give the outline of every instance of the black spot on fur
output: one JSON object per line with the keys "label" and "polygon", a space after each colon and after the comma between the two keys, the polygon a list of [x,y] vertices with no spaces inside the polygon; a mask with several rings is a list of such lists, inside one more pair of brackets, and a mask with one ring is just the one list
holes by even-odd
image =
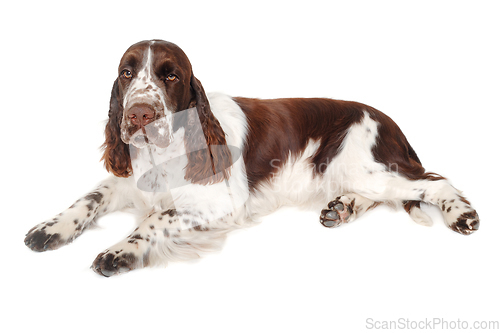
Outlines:
{"label": "black spot on fur", "polygon": [[205,227],[202,226],[202,225],[198,225],[192,228],[197,231],[209,231],[209,228]]}
{"label": "black spot on fur", "polygon": [[425,197],[426,192],[424,191],[426,190],[421,190],[422,192],[420,195],[420,200],[422,200],[423,201]]}
{"label": "black spot on fur", "polygon": [[467,222],[466,224],[467,219],[463,218],[458,218],[456,224],[457,227],[463,228],[467,229],[468,227]]}
{"label": "black spot on fur", "polygon": [[175,216],[177,213],[175,209],[171,209],[164,211],[160,214],[163,216],[167,215],[167,214],[171,217]]}
{"label": "black spot on fur", "polygon": [[477,219],[478,217],[477,213],[474,211],[470,212],[467,212],[462,214],[461,217],[468,219]]}
{"label": "black spot on fur", "polygon": [[103,194],[99,192],[96,191],[96,192],[89,193],[88,195],[84,197],[84,199],[93,201],[97,203],[98,204],[100,203],[103,197]]}

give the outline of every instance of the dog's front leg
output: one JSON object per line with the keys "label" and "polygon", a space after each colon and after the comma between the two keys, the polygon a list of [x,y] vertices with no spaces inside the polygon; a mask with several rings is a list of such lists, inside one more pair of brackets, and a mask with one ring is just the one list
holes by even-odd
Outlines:
{"label": "dog's front leg", "polygon": [[120,197],[120,188],[127,180],[112,176],[99,184],[95,189],[76,201],[73,205],[61,213],[50,219],[33,227],[27,234],[25,239],[25,243],[31,250],[39,252],[49,250],[53,250],[71,242],[76,238],[81,235],[83,231],[93,224],[97,217],[105,214],[111,211],[122,209],[124,205],[127,205],[127,201]]}
{"label": "dog's front leg", "polygon": [[170,209],[152,213],[126,238],[98,255],[91,267],[98,274],[108,277],[134,269],[157,265],[164,265],[171,261],[187,260],[197,258],[203,252],[220,248],[228,229],[223,218],[213,222],[208,221],[201,213],[185,210]]}

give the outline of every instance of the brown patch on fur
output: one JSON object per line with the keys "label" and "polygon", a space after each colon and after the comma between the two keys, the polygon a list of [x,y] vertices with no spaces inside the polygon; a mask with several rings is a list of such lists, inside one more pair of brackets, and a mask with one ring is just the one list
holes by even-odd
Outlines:
{"label": "brown patch on fur", "polygon": [[374,202],[367,210],[367,211],[373,209],[382,204],[381,202]]}
{"label": "brown patch on fur", "polygon": [[128,145],[121,140],[120,131],[120,126],[123,114],[123,109],[119,94],[119,90],[118,79],[114,81],[110,102],[110,109],[108,114],[109,118],[105,128],[105,141],[101,148],[103,151],[103,156],[101,159],[104,163],[106,170],[113,173],[116,177],[130,177],[132,170],[129,149]]}
{"label": "brown patch on fur", "polygon": [[466,198],[460,195],[458,195],[461,202],[462,202],[470,206],[471,204]]}
{"label": "brown patch on fur", "polygon": [[359,122],[362,118],[365,105],[354,102],[317,98],[293,98],[266,100],[237,97],[234,99],[245,113],[248,123],[248,134],[243,154],[250,190],[254,190],[255,186],[261,181],[270,179],[274,173],[278,172],[283,165],[289,159],[290,153],[292,159],[300,155],[306,147],[310,139],[319,141],[320,145],[315,155],[310,157],[310,162],[314,167],[314,176],[322,175],[331,161],[340,151],[341,144],[345,137],[350,126]]}
{"label": "brown patch on fur", "polygon": [[177,213],[178,212],[174,209],[169,209],[164,211],[160,214],[163,216],[167,215],[167,214],[171,217],[175,216]]}
{"label": "brown patch on fur", "polygon": [[415,207],[417,208],[421,208],[420,207],[421,202],[419,201],[406,201],[402,203],[405,210],[409,215],[411,210],[411,209]]}
{"label": "brown patch on fur", "polygon": [[388,116],[374,108],[368,107],[367,111],[369,112],[371,118],[379,123],[377,140],[375,145],[372,150],[373,155],[376,161],[383,164],[391,171],[395,171],[400,174],[411,180],[419,180],[424,179],[433,181],[446,179],[440,175],[434,173],[426,172],[417,155],[411,146],[403,133],[397,124]]}
{"label": "brown patch on fur", "polygon": [[247,143],[243,154],[246,166],[247,175],[251,191],[261,181],[270,179],[273,174],[277,173],[291,154],[292,159],[300,155],[306,147],[310,139],[319,141],[320,145],[315,155],[310,157],[310,162],[314,167],[314,176],[323,174],[331,161],[340,152],[341,146],[349,128],[363,119],[363,112],[367,111],[371,118],[379,123],[377,141],[372,151],[376,161],[386,166],[388,171],[394,171],[411,180],[425,179],[430,180],[439,180],[445,177],[432,173],[426,173],[417,155],[400,129],[393,120],[381,112],[367,105],[355,102],[316,98],[294,98],[265,100],[236,97],[234,99],[242,109],[247,117],[248,125],[248,132]]}

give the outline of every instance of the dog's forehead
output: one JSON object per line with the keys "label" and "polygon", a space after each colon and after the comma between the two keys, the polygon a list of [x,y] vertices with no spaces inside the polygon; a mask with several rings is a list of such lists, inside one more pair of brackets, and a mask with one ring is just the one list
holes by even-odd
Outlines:
{"label": "dog's forehead", "polygon": [[145,54],[149,47],[149,43],[147,41],[143,41],[135,44],[129,47],[125,52],[122,57],[120,61],[120,67],[128,65],[134,67],[141,64],[145,58]]}
{"label": "dog's forehead", "polygon": [[173,43],[160,40],[149,40],[136,43],[129,47],[122,57],[120,64],[120,68],[127,65],[134,67],[143,64],[150,50],[152,51],[153,61],[155,63],[163,62],[167,60],[178,65],[182,68],[191,68],[191,64],[188,58],[181,48]]}
{"label": "dog's forehead", "polygon": [[180,66],[184,68],[191,68],[190,62],[188,58],[182,49],[173,43],[162,41],[157,41],[153,40],[150,46],[153,52],[153,56],[155,61],[169,60],[176,63]]}

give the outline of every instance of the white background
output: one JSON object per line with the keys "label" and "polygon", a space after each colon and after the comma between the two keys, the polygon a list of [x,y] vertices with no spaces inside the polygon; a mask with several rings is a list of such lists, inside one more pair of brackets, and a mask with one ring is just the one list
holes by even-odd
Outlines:
{"label": "white background", "polygon": [[[95,1],[75,2],[33,1],[1,3],[0,97],[1,123],[2,226],[1,251],[3,256],[0,325],[11,332],[256,332],[365,332],[368,318],[378,321],[406,318],[416,321],[435,318],[451,321],[500,320],[498,195],[498,123],[500,82],[499,9],[497,1],[250,1],[138,1]],[[32,227],[65,209],[107,175],[99,159],[110,93],[121,55],[132,43],[149,38],[167,39],[181,46],[191,59],[195,73],[207,91],[221,91],[232,95],[267,98],[288,97],[329,97],[363,102],[386,112],[400,125],[428,171],[442,173],[471,200],[481,216],[481,229],[468,238],[446,229],[437,209],[429,209],[436,223],[431,229],[414,224],[405,212],[379,207],[345,228],[325,229],[318,223],[318,212],[304,212],[289,208],[267,217],[261,225],[231,234],[223,251],[193,263],[176,263],[164,269],[146,269],[107,279],[98,276],[88,268],[97,254],[126,236],[134,227],[134,217],[120,212],[101,219],[97,229],[90,230],[69,246],[47,253],[33,253],[23,245],[24,234]]]}

